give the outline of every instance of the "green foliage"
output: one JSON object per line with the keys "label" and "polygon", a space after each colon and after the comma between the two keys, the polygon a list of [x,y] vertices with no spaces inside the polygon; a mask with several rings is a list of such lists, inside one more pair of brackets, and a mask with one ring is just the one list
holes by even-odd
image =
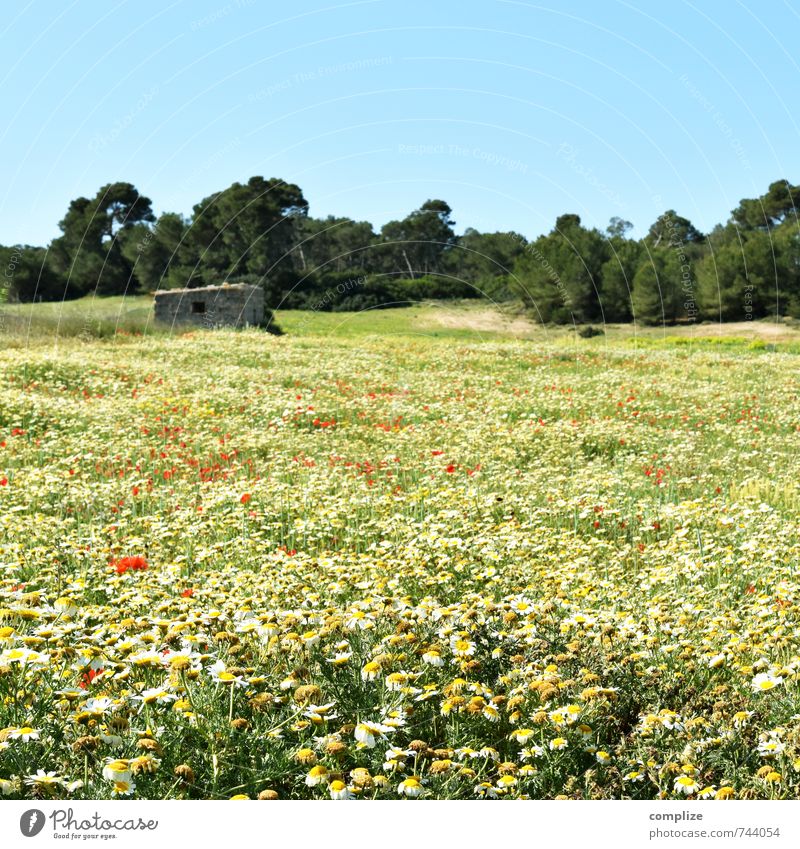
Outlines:
{"label": "green foliage", "polygon": [[584,226],[577,214],[560,215],[551,231],[531,241],[516,232],[483,233],[470,227],[457,237],[451,208],[443,199],[429,199],[405,217],[387,222],[377,234],[369,222],[334,216],[312,219],[300,187],[277,178],[254,177],[216,192],[197,203],[188,218],[167,211],[156,220],[149,201],[131,183],[117,182],[102,187],[94,197],[73,199],[60,225],[62,234],[47,247],[0,247],[0,260],[13,266],[1,296],[10,300],[67,300],[89,293],[108,295],[244,280],[262,286],[270,308],[328,311],[371,309],[432,299],[483,297],[493,301],[520,299],[532,317],[549,324],[623,323],[635,318],[648,324],[720,320],[751,320],[771,315],[800,317],[800,233],[796,211],[800,187],[779,179],[760,197],[741,200],[728,221],[705,236],[686,218],[669,209],[658,217],[641,240],[630,238],[631,222],[614,216],[604,232]]}
{"label": "green foliage", "polygon": [[372,226],[369,222],[357,222],[350,219],[329,216],[324,219],[305,217],[298,221],[297,238],[293,253],[295,264],[304,274],[321,275],[332,273],[346,273],[352,270],[364,271],[374,261],[369,252],[376,238]]}
{"label": "green foliage", "polygon": [[775,307],[780,297],[777,287],[777,269],[782,257],[773,254],[774,245],[769,235],[763,231],[740,232],[738,239],[723,242],[704,258],[698,269],[699,292],[704,316],[713,320],[732,321],[752,320],[775,312]]}
{"label": "green foliage", "polygon": [[673,249],[659,248],[650,251],[643,259],[634,277],[633,298],[633,310],[636,321],[646,324],[672,324],[682,316],[681,277],[680,264]]}
{"label": "green foliage", "polygon": [[408,274],[409,278],[442,271],[447,253],[455,243],[454,224],[449,205],[441,200],[429,200],[403,220],[387,222],[381,230],[379,243],[378,264],[381,270],[394,274]]}
{"label": "green foliage", "polygon": [[99,294],[118,294],[137,290],[131,262],[125,257],[122,248],[130,230],[139,223],[155,221],[150,200],[140,195],[132,183],[118,182],[101,187],[94,199],[80,198],[72,201],[64,218],[59,225],[63,234],[51,244],[49,257],[53,270],[65,280],[65,290],[72,298],[89,291]]}
{"label": "green foliage", "polygon": [[450,274],[470,285],[474,290],[474,295],[482,295],[493,300],[508,300],[513,294],[513,285],[511,278],[516,262],[523,252],[526,244],[524,237],[517,233],[509,232],[482,233],[469,227],[462,236],[456,239],[454,248],[448,252],[445,265]]}
{"label": "green foliage", "polygon": [[745,230],[770,230],[786,220],[793,220],[797,224],[797,209],[800,204],[800,186],[792,186],[787,180],[783,179],[772,183],[765,194],[755,199],[743,199],[732,214],[732,220],[738,228]]}
{"label": "green foliage", "polygon": [[10,247],[0,246],[0,266],[2,273],[0,280],[0,303],[20,301],[27,302],[38,300],[54,300],[64,297],[61,279],[47,262],[47,250],[43,248],[19,245]]}
{"label": "green foliage", "polygon": [[646,239],[651,248],[657,248],[667,246],[678,247],[683,245],[702,242],[704,238],[703,234],[699,232],[689,220],[679,215],[673,210],[667,210],[650,226]]}
{"label": "green foliage", "polygon": [[596,230],[585,230],[578,215],[565,215],[558,218],[551,233],[526,246],[515,268],[516,290],[538,318],[545,322],[584,322],[603,319],[601,284],[601,269],[608,256],[608,241]]}
{"label": "green foliage", "polygon": [[637,241],[625,238],[623,233],[615,232],[608,240],[610,255],[600,268],[599,275],[601,281],[603,314],[607,322],[625,322],[631,320],[631,307],[634,276],[638,267],[643,250],[642,245]]}
{"label": "green foliage", "polygon": [[308,206],[299,187],[277,179],[266,180],[259,176],[251,178],[246,184],[235,183],[228,188],[204,199],[194,207],[192,220],[189,226],[179,255],[184,273],[179,281],[173,273],[170,280],[184,286],[211,285],[246,273],[277,277],[292,270],[292,248],[296,240],[297,220],[306,215]]}
{"label": "green foliage", "polygon": [[186,253],[182,243],[187,232],[187,224],[183,217],[175,213],[164,213],[158,219],[154,226],[150,227],[143,223],[137,224],[127,230],[121,241],[123,255],[131,265],[132,272],[138,282],[140,288],[149,291],[178,286],[182,277],[186,270],[180,263],[180,257]]}

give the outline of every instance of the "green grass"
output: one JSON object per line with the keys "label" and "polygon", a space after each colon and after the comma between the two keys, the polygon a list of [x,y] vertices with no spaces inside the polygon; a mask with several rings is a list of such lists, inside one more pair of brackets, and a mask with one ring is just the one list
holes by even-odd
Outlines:
{"label": "green grass", "polygon": [[3,305],[0,309],[0,333],[12,340],[28,339],[40,337],[71,337],[106,338],[122,333],[153,333],[157,331],[152,321],[152,297],[144,296],[87,297],[71,301]]}
{"label": "green grass", "polygon": [[[355,312],[276,311],[274,322],[281,331],[296,337],[330,337],[340,339],[396,336],[479,342],[519,339],[566,346],[571,349],[597,351],[619,346],[625,349],[662,349],[746,351],[800,353],[800,333],[793,322],[756,321],[748,324],[722,325],[707,323],[669,327],[645,327],[632,324],[602,324],[604,334],[587,340],[576,333],[580,326],[546,326],[527,319],[517,304],[495,304],[485,301],[431,301],[404,308],[372,309]],[[7,305],[0,307],[0,334],[10,346],[72,337],[109,339],[119,335],[157,335],[180,333],[193,329],[160,326],[153,321],[152,295],[101,297],[89,296],[73,301]]]}
{"label": "green grass", "polygon": [[432,338],[475,340],[483,336],[508,337],[512,334],[497,331],[479,332],[468,327],[449,327],[437,324],[436,315],[443,309],[460,312],[467,318],[479,309],[486,309],[486,304],[457,305],[429,303],[411,307],[387,309],[373,309],[356,312],[317,312],[289,310],[276,312],[276,321],[283,331],[295,335],[348,337],[357,336],[421,336]]}

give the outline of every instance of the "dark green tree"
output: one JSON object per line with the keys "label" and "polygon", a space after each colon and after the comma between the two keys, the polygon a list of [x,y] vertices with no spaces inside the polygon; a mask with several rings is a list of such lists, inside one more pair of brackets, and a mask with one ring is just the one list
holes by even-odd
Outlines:
{"label": "dark green tree", "polygon": [[614,215],[610,220],[605,232],[609,238],[626,238],[629,231],[633,228],[633,224],[629,221]]}
{"label": "dark green tree", "polygon": [[175,285],[181,285],[181,270],[190,270],[181,265],[181,261],[186,261],[186,251],[182,244],[187,228],[185,220],[177,213],[163,213],[152,227],[141,222],[130,228],[120,237],[120,241],[123,255],[130,264],[135,278],[140,288],[150,292]]}
{"label": "dark green tree", "polygon": [[352,270],[364,271],[371,262],[371,249],[375,236],[372,225],[367,222],[329,216],[323,219],[308,217],[299,221],[294,253],[296,267],[305,275],[310,274],[323,275],[331,272],[340,273]]}
{"label": "dark green tree", "polygon": [[793,186],[787,180],[783,179],[772,183],[765,194],[755,199],[743,199],[732,213],[732,221],[739,229],[748,230],[768,230],[777,226],[787,219],[792,219],[797,223],[800,212],[800,186]]}
{"label": "dark green tree", "polygon": [[[765,229],[739,233],[737,238],[719,239],[717,244],[698,266],[699,297],[705,319],[724,321],[746,321],[774,314],[780,309],[782,279],[788,271],[788,257],[775,253],[773,239]],[[787,303],[793,300],[791,292],[786,292],[784,299]]]}
{"label": "dark green tree", "polygon": [[541,320],[547,322],[565,323],[603,320],[601,269],[608,256],[607,240],[596,230],[583,228],[579,215],[567,214],[559,217],[553,230],[548,235],[540,237],[525,247],[515,269],[516,287],[519,294]]}
{"label": "dark green tree", "polygon": [[132,264],[123,256],[122,245],[129,230],[140,223],[154,221],[150,199],[140,195],[132,183],[116,182],[102,187],[93,199],[81,197],[72,201],[64,218],[59,225],[63,235],[52,242],[49,255],[53,271],[67,281],[68,295],[74,296],[91,291],[101,294],[117,294],[135,290],[136,283],[132,275]]}
{"label": "dark green tree", "polygon": [[444,267],[447,254],[455,242],[454,223],[451,217],[452,210],[444,200],[433,199],[426,202],[406,218],[399,221],[390,221],[381,228],[379,258],[382,269],[387,272],[412,278],[442,271]]}
{"label": "dark green tree", "polygon": [[623,229],[619,228],[608,240],[609,257],[600,268],[602,307],[605,320],[609,322],[627,322],[633,317],[631,309],[634,277],[639,266],[643,248],[640,242],[624,237],[630,226]]}
{"label": "dark green tree", "polygon": [[525,249],[526,241],[520,234],[509,232],[482,233],[472,228],[468,228],[463,235],[456,239],[454,249],[449,251],[445,265],[446,272],[454,277],[471,285],[476,293],[498,300],[506,299],[512,295],[511,275],[518,259]]}
{"label": "dark green tree", "polygon": [[46,248],[23,245],[15,246],[0,246],[0,295],[0,300],[28,302],[41,300],[46,301],[61,299],[64,295],[64,280],[54,272],[48,260]]}
{"label": "dark green tree", "polygon": [[787,217],[784,221],[772,231],[772,243],[774,255],[777,266],[777,278],[780,282],[780,292],[776,311],[780,314],[786,314],[794,318],[800,318],[800,228],[792,215]]}
{"label": "dark green tree", "polygon": [[298,222],[307,215],[308,205],[299,187],[274,178],[268,180],[256,175],[245,184],[235,183],[226,189],[208,197],[195,205],[184,243],[184,257],[192,257],[195,261],[182,285],[209,285],[245,275],[258,275],[273,282],[292,275],[293,267],[293,249],[297,240]]}
{"label": "dark green tree", "polygon": [[679,215],[673,210],[667,210],[659,216],[650,228],[646,237],[649,246],[655,249],[669,245],[673,247],[679,247],[683,245],[701,243],[704,238],[703,234],[695,228],[689,219]]}
{"label": "dark green tree", "polygon": [[632,298],[633,316],[636,321],[646,325],[671,324],[686,318],[686,293],[683,287],[684,279],[682,275],[680,255],[673,247],[658,247],[643,251],[638,268],[633,279],[633,293]]}

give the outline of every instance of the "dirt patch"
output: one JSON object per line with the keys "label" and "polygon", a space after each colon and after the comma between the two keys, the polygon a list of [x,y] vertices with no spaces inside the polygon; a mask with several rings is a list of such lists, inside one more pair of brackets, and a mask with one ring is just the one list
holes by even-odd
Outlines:
{"label": "dirt patch", "polygon": [[[532,338],[543,333],[573,330],[567,325],[557,328],[547,328],[524,316],[510,311],[506,313],[502,307],[482,306],[439,306],[429,305],[415,322],[419,330],[430,331],[442,328],[525,338]],[[736,337],[773,343],[800,342],[800,329],[790,324],[766,320],[719,323],[702,323],[665,327],[635,327],[631,324],[612,324],[605,327],[609,340],[631,337],[666,336],[709,338]]]}
{"label": "dirt patch", "polygon": [[759,339],[772,343],[800,341],[800,332],[792,326],[779,322],[764,320],[750,321],[701,324],[682,328],[674,335],[709,337],[740,337],[750,339]]}
{"label": "dirt patch", "polygon": [[468,330],[480,333],[493,333],[516,336],[529,336],[535,333],[538,325],[528,319],[518,315],[506,315],[501,310],[494,308],[455,309],[446,307],[442,307],[426,314],[422,319],[427,329],[432,329],[438,326],[450,329],[459,329]]}

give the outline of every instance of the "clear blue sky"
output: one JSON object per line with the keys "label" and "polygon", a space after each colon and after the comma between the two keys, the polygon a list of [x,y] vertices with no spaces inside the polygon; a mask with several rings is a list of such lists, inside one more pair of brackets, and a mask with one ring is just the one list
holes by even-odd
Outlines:
{"label": "clear blue sky", "polygon": [[550,229],[558,213],[577,212],[588,225],[603,227],[614,214],[633,221],[640,236],[663,209],[674,208],[704,230],[725,219],[741,197],[758,195],[777,177],[800,183],[800,55],[800,6],[782,2],[551,0],[545,5],[509,0],[395,0],[266,2],[262,0],[73,0],[6,0],[0,25],[3,120],[0,124],[0,243],[44,244],[55,236],[69,201],[115,179],[130,181],[161,210],[188,213],[200,198],[250,176],[280,177],[301,186],[315,216],[339,214],[380,225],[437,196],[451,203],[458,228],[513,229],[530,237]]}

